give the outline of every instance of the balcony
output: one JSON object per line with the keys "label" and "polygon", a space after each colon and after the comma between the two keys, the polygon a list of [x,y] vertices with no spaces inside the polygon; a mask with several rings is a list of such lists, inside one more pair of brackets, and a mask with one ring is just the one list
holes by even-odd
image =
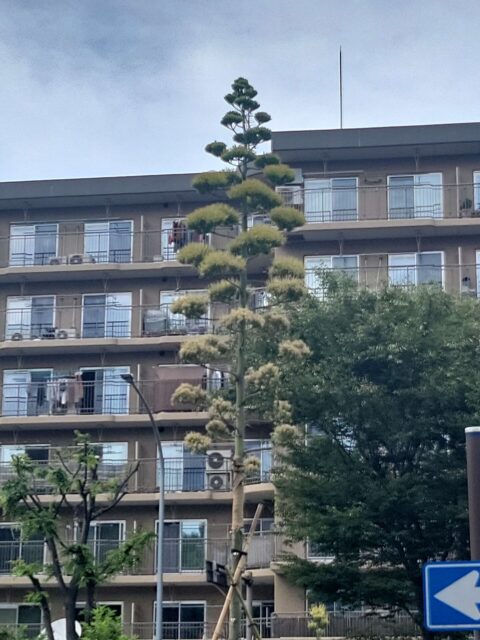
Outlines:
{"label": "balcony", "polygon": [[[164,574],[172,574],[166,577],[166,582],[188,582],[188,574],[193,574],[190,580],[196,584],[205,582],[205,561],[212,560],[226,565],[230,560],[231,541],[224,538],[182,537],[184,538],[164,538],[163,553]],[[2,576],[14,576],[14,563],[19,559],[46,567],[50,562],[48,549],[43,541],[0,541],[0,584]],[[281,537],[276,534],[271,533],[253,536],[247,561],[247,569],[269,569],[272,561],[279,558],[285,548]],[[131,567],[126,568],[119,578],[120,583],[128,582],[122,576],[156,576],[156,550],[154,542],[151,547],[143,551],[141,558]],[[94,540],[88,544],[96,562],[101,563],[107,561],[110,553],[118,549],[123,542],[124,538]],[[183,574],[184,578],[175,578],[175,574]],[[74,540],[64,542],[74,544]]]}
{"label": "balcony", "polygon": [[277,188],[285,204],[298,209],[305,214],[306,225],[294,231],[292,235],[304,235],[305,239],[330,239],[338,237],[338,232],[342,232],[345,239],[362,239],[395,236],[408,236],[413,228],[422,229],[433,235],[448,235],[458,229],[480,231],[480,183],[442,184],[441,173],[415,176],[389,176],[387,183],[384,177],[371,179],[368,184],[358,184],[357,178],[307,179],[303,186],[288,186]]}
{"label": "balcony", "polygon": [[[421,631],[406,613],[368,612],[361,610],[357,611],[347,611],[329,612],[329,622],[324,632],[325,637],[347,638],[370,637],[402,637],[415,638],[421,636]],[[311,619],[304,613],[293,613],[272,614],[268,617],[253,619],[260,629],[262,638],[315,638],[315,632],[307,626]],[[201,621],[164,622],[162,626],[162,637],[166,640],[201,640],[212,636],[216,622],[209,622]],[[155,635],[155,626],[153,622],[132,622],[123,624],[123,632],[128,636],[143,640],[152,640]],[[33,637],[41,631],[41,624],[17,624],[0,624],[0,629],[4,628],[13,631],[22,629],[27,632],[27,637]],[[216,620],[219,610],[215,609],[211,619]],[[222,638],[227,636],[227,624]],[[163,605],[168,608],[168,601]],[[201,614],[205,613],[202,607]]]}
{"label": "balcony", "polygon": [[134,231],[132,220],[120,220],[107,223],[64,223],[14,224],[8,237],[0,237],[0,273],[11,281],[24,273],[35,280],[62,279],[68,280],[74,272],[77,278],[88,278],[96,272],[108,273],[110,277],[121,276],[147,276],[153,268],[153,274],[162,269],[162,275],[172,275],[180,269],[193,271],[190,267],[178,264],[177,257],[178,251],[191,242],[203,242],[215,245],[218,239],[215,234],[205,237],[188,230],[183,219],[171,220],[170,228]]}
{"label": "balcony", "polygon": [[[420,637],[421,631],[408,615],[402,612],[393,614],[387,612],[345,611],[329,612],[329,622],[322,634],[326,637],[348,638],[353,637]],[[311,619],[305,614],[275,614],[271,615],[271,638],[296,638],[315,637],[315,632],[307,626]]]}
{"label": "balcony", "polygon": [[[100,425],[115,428],[138,426],[150,427],[149,418],[137,395],[120,376],[129,371],[129,367],[112,367],[108,368],[80,368],[62,372],[49,369],[5,370],[1,388],[0,429],[16,426],[21,429],[42,428],[54,429],[81,428]],[[167,365],[160,367],[152,367],[149,375],[139,381],[140,388],[149,401],[159,425],[170,428],[177,426],[194,427],[202,426],[208,418],[208,414],[187,406],[172,406],[170,396],[181,382],[197,380],[204,384],[209,384],[203,369],[192,365]],[[168,372],[169,384],[163,382]]]}
{"label": "balcony", "polygon": [[[208,455],[196,455],[186,451],[184,457],[164,457],[165,479],[165,492],[171,495],[171,500],[183,501],[182,494],[189,494],[191,499],[195,499],[194,493],[201,499],[224,498],[230,500],[232,467],[230,459],[225,459],[221,469],[214,469],[210,464]],[[97,471],[98,480],[103,481],[124,477],[138,465],[138,470],[130,479],[127,492],[132,495],[135,502],[135,495],[159,492],[159,464],[157,458],[124,459],[120,458],[114,460],[102,459],[99,463]],[[12,455],[24,454],[32,457],[40,469],[50,470],[61,466],[56,453],[62,453],[63,459],[68,459],[68,448],[60,450],[53,448],[46,448],[41,451],[37,448],[18,445]],[[260,469],[246,478],[247,486],[264,485],[271,483],[271,449],[266,447],[259,449],[250,449],[249,454],[258,456],[260,463]],[[14,477],[11,461],[0,462],[0,486]],[[52,487],[48,480],[40,476],[35,479],[35,489],[39,494],[50,495]],[[170,443],[166,441],[164,446],[167,451]],[[38,459],[40,452],[43,459]]]}
{"label": "balcony", "polygon": [[[437,286],[455,295],[470,297],[478,297],[480,293],[480,263],[444,264],[442,252],[427,252],[416,254],[401,254],[377,256],[372,255],[319,257],[305,258],[305,283],[310,292],[320,299],[326,299],[329,294],[329,280],[330,274],[342,276],[362,288],[378,292],[388,287],[400,287],[406,289],[418,286]],[[317,269],[311,266],[316,263]]]}
{"label": "balcony", "polygon": [[88,349],[96,351],[99,347],[111,351],[149,350],[153,344],[164,350],[176,350],[185,336],[198,335],[214,332],[215,324],[211,318],[188,319],[181,315],[172,313],[170,303],[151,305],[131,305],[131,294],[90,294],[69,297],[79,301],[74,304],[62,304],[59,296],[28,296],[7,298],[7,308],[0,312],[0,326],[4,327],[0,335],[0,351],[14,355],[28,351],[33,354],[50,354],[55,351],[65,353],[84,352]]}

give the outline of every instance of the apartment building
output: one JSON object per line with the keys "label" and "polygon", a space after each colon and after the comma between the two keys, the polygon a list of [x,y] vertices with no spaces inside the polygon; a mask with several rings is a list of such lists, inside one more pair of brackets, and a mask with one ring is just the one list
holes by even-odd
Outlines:
{"label": "apartment building", "polygon": [[[170,396],[178,384],[189,380],[217,389],[225,383],[224,372],[207,373],[199,367],[179,364],[178,349],[185,337],[209,332],[223,310],[213,304],[206,317],[191,322],[170,312],[171,303],[184,292],[206,288],[193,269],[176,261],[177,250],[196,239],[221,248],[235,230],[199,238],[186,229],[184,217],[195,208],[212,200],[191,188],[192,175],[174,175],[0,183],[0,380],[2,393],[0,423],[0,482],[10,476],[12,455],[22,452],[47,465],[55,448],[71,445],[75,429],[86,433],[98,447],[102,474],[114,476],[138,460],[139,468],[122,503],[94,526],[92,545],[99,558],[136,530],[157,530],[158,473],[157,455],[149,418],[122,374],[131,373],[140,384],[163,431],[166,483],[164,638],[194,640],[210,633],[223,597],[206,579],[205,561],[227,559],[231,496],[229,447],[222,443],[204,456],[192,455],[182,444],[186,431],[204,426],[207,414],[172,406]],[[282,252],[299,257],[305,264],[307,285],[319,297],[326,295],[321,276],[324,269],[340,270],[364,287],[407,286],[434,283],[458,294],[477,296],[480,282],[480,123],[351,130],[282,132],[273,134],[272,149],[297,170],[294,184],[280,189],[286,202],[305,211],[306,224],[290,233]],[[288,636],[286,622],[305,611],[305,594],[287,582],[277,561],[285,545],[275,526],[268,423],[256,422],[249,425],[247,446],[261,461],[259,473],[249,479],[246,489],[246,519],[251,518],[260,500],[266,505],[249,556],[248,568],[252,575],[254,612],[264,636]],[[99,600],[117,609],[127,630],[143,640],[153,636],[155,588],[155,555],[153,549],[137,567],[101,588]],[[11,575],[11,561],[20,557],[41,561],[46,557],[42,540],[21,543],[14,523],[0,523],[0,624],[41,625],[39,610],[23,603],[29,582]],[[297,553],[322,561],[307,543],[296,548]],[[61,617],[61,601],[52,587],[54,617]],[[264,275],[266,264],[260,260],[251,267],[260,281]],[[65,536],[73,535],[73,524],[65,521]]]}

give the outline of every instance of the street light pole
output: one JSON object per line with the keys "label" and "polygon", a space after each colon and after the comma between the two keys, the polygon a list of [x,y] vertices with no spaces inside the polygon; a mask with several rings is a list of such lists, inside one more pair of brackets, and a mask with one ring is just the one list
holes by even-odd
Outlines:
{"label": "street light pole", "polygon": [[[465,428],[466,444],[467,470],[468,496],[469,525],[470,541],[470,550],[471,560],[480,560],[480,427],[476,426]],[[480,640],[480,632],[474,631],[474,640]]]}
{"label": "street light pole", "polygon": [[164,539],[165,491],[165,469],[160,430],[156,423],[152,412],[144,396],[134,380],[132,374],[129,373],[125,374],[121,374],[122,379],[126,382],[134,389],[141,401],[149,417],[157,446],[159,461],[159,492],[158,515],[157,547],[156,578],[156,609],[155,632],[155,640],[162,640],[163,614],[163,543]]}

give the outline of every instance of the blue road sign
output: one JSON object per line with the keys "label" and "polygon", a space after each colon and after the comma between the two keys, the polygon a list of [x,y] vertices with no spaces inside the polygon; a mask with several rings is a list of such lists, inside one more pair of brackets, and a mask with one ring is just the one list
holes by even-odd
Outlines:
{"label": "blue road sign", "polygon": [[424,604],[424,622],[427,629],[433,631],[447,631],[480,630],[480,561],[464,561],[462,562],[437,562],[424,565],[423,570]]}

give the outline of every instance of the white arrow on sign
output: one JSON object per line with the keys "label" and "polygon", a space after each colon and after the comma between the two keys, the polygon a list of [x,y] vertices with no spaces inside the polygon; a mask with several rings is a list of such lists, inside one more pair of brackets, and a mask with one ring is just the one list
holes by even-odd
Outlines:
{"label": "white arrow on sign", "polygon": [[480,604],[480,587],[476,587],[480,574],[478,570],[473,570],[434,595],[435,598],[473,620],[480,620],[480,613],[477,604]]}

